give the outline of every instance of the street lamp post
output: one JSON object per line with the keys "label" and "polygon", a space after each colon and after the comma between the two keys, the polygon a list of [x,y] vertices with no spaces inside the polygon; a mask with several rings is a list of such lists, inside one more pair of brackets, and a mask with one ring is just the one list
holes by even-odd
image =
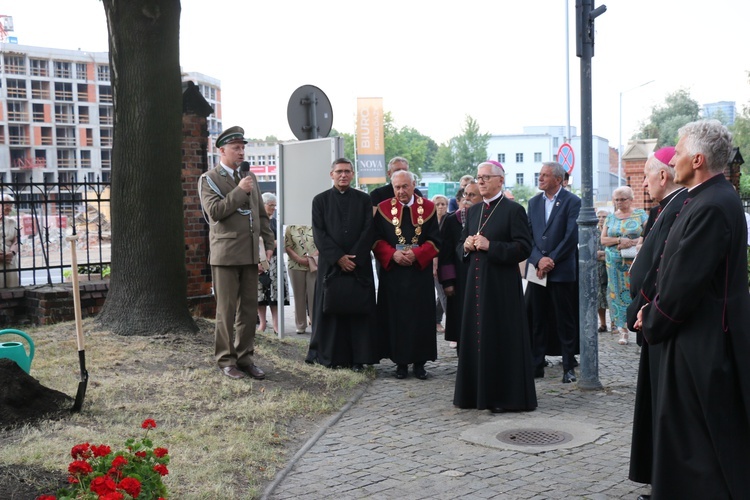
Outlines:
{"label": "street lamp post", "polygon": [[656,80],[652,80],[632,88],[624,91],[620,91],[619,96],[619,137],[618,160],[618,187],[623,185],[622,157],[623,148],[622,135],[622,100],[623,94],[640,88],[650,84]]}

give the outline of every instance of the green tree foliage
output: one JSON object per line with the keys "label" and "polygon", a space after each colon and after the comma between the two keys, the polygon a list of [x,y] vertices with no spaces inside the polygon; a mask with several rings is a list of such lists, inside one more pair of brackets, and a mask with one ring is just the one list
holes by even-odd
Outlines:
{"label": "green tree foliage", "polygon": [[[740,153],[745,161],[741,168],[740,189],[741,196],[744,198],[750,198],[750,103],[743,106],[741,113],[737,116],[733,125],[729,127],[733,135],[733,142],[734,146],[739,147]],[[750,83],[750,72],[748,72],[748,83]]]}
{"label": "green tree foliage", "polygon": [[479,129],[478,122],[470,116],[467,116],[460,135],[451,139],[448,143],[440,146],[437,151],[433,165],[434,171],[445,172],[448,181],[458,181],[461,176],[468,174],[474,175],[478,164],[486,160],[490,134],[482,134]]}
{"label": "green tree foliage", "polygon": [[410,169],[417,177],[421,177],[422,171],[429,171],[438,148],[434,140],[420,133],[416,129],[408,127],[397,128],[391,113],[387,111],[384,115],[384,137],[386,162],[397,155],[405,158],[409,161]]}
{"label": "green tree foliage", "polygon": [[681,89],[666,97],[664,104],[652,107],[652,112],[647,122],[642,125],[637,137],[642,138],[658,138],[657,148],[676,145],[678,129],[687,123],[700,119],[700,105],[692,98],[687,90]]}
{"label": "green tree foliage", "polygon": [[528,206],[528,202],[530,198],[534,196],[538,191],[531,187],[523,184],[517,184],[510,189],[511,193],[512,192],[516,202],[526,207]]}

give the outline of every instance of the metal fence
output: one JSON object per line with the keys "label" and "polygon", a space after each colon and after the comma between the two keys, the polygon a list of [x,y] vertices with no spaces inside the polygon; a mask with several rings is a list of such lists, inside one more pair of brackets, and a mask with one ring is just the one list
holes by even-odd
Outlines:
{"label": "metal fence", "polygon": [[108,275],[111,253],[110,197],[109,182],[94,182],[22,183],[16,182],[0,183],[0,200],[3,216],[0,220],[0,234],[3,254],[14,238],[18,245],[17,257],[12,265],[0,263],[0,278],[7,278],[15,274],[21,286],[61,283],[70,275],[70,243],[65,239],[69,235],[76,235],[77,258],[82,279],[98,279]]}

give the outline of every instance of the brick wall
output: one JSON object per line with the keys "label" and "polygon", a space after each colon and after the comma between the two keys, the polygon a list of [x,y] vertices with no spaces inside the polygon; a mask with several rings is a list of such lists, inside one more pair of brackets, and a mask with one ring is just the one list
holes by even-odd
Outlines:
{"label": "brick wall", "polygon": [[189,306],[193,315],[211,317],[215,316],[215,302],[211,292],[212,281],[210,267],[208,263],[208,226],[203,217],[198,189],[199,176],[207,170],[207,148],[209,139],[206,118],[195,114],[183,114],[183,156],[182,179],[184,202],[185,243],[187,278],[187,294]]}
{"label": "brick wall", "polygon": [[[75,319],[73,291],[71,282],[52,286],[36,287],[24,287],[0,290],[0,326],[17,326],[25,324],[42,325],[52,324],[63,321],[71,321]],[[106,298],[109,286],[109,280],[94,280],[79,282],[82,316],[83,318],[94,316],[100,312]]]}

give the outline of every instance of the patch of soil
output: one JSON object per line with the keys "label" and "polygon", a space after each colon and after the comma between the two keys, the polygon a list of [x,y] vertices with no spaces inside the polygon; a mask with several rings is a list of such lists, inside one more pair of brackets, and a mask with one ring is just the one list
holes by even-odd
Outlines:
{"label": "patch of soil", "polygon": [[59,418],[69,413],[74,399],[65,394],[44,386],[20,368],[16,362],[9,359],[0,359],[0,429],[5,429],[26,424],[31,424],[40,419]]}

